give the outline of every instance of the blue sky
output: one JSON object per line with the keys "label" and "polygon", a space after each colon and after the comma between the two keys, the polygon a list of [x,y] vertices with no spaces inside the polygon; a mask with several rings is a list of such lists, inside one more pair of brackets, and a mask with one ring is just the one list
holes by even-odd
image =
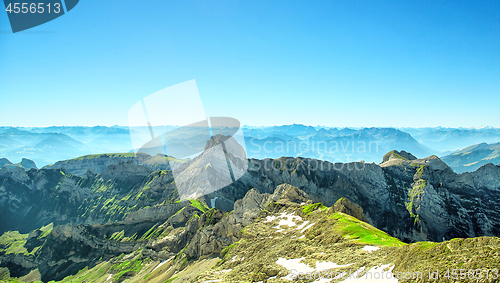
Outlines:
{"label": "blue sky", "polygon": [[500,1],[260,1],[116,1],[82,1],[71,11],[62,17],[24,32],[12,34],[6,13],[0,11],[0,125],[15,126],[86,125],[127,125],[127,114],[130,107],[145,96],[172,85],[195,78],[207,116],[229,116],[249,125],[277,125],[297,123],[331,126],[455,127],[500,126],[498,107],[500,103]]}

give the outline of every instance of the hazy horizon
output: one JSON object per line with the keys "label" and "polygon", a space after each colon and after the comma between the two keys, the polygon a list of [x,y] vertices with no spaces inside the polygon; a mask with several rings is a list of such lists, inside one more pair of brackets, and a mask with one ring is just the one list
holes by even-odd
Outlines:
{"label": "hazy horizon", "polygon": [[[425,1],[404,1],[395,3],[355,1],[315,2],[264,1],[241,2],[153,1],[146,5],[135,5],[130,9],[132,2],[121,2],[118,10],[113,1],[104,3],[96,10],[92,3],[82,2],[69,15],[20,33],[0,32],[0,123],[21,126],[46,126],[54,124],[106,125],[127,124],[127,112],[136,102],[157,91],[192,79],[196,81],[207,117],[232,117],[247,125],[264,125],[293,123],[361,127],[382,126],[403,127],[440,126],[447,127],[500,126],[497,107],[500,103],[500,51],[499,23],[500,1],[471,2],[462,0],[448,3]],[[7,13],[0,13],[0,31],[10,31]]]}

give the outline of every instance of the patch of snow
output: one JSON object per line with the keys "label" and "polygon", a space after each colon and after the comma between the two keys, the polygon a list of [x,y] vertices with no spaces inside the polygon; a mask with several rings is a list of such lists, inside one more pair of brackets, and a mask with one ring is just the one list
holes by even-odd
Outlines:
{"label": "patch of snow", "polygon": [[264,223],[271,222],[279,218],[275,216],[267,216],[265,221],[263,221]]}
{"label": "patch of snow", "polygon": [[195,199],[197,194],[196,192],[192,194],[185,199]]}
{"label": "patch of snow", "polygon": [[211,200],[211,207],[214,208],[215,208],[215,206],[216,200],[220,197],[216,197],[212,199]]}
{"label": "patch of snow", "polygon": [[[360,275],[361,274],[362,274],[365,269],[365,266],[364,266],[360,268],[353,273],[348,276],[350,277],[346,280],[354,279],[357,279]],[[341,282],[347,281],[345,280]],[[347,282],[349,282],[348,280]]]}
{"label": "patch of snow", "polygon": [[[345,265],[339,265],[335,263],[331,262],[324,261],[322,262],[316,261],[316,268],[313,268],[308,265],[300,262],[306,257],[294,259],[289,259],[289,260],[280,257],[275,263],[284,267],[288,270],[293,272],[284,277],[280,279],[291,280],[297,279],[294,277],[301,273],[304,274],[316,272],[322,272],[329,269],[345,267],[352,265],[353,263]],[[330,282],[328,281],[317,281],[320,282]]]}
{"label": "patch of snow", "polygon": [[163,261],[155,267],[152,271],[152,272],[158,268],[160,267],[168,261],[166,260],[164,261]]}
{"label": "patch of snow", "polygon": [[367,245],[363,247],[362,250],[367,251],[371,253],[371,252],[376,251],[380,249],[379,247],[371,246],[370,246]]}
{"label": "patch of snow", "polygon": [[216,282],[220,282],[224,279],[217,279],[215,280],[211,280],[203,281],[202,283]]}
{"label": "patch of snow", "polygon": [[297,225],[294,221],[294,220],[298,220],[299,221],[303,219],[299,216],[295,215],[294,216],[295,212],[291,213],[293,214],[288,214],[285,212],[284,212],[277,218],[281,218],[277,226],[276,226],[272,228],[279,229],[282,227],[280,226],[285,226],[292,227]]}
{"label": "patch of snow", "polygon": [[305,235],[303,235],[298,238],[299,239],[301,239],[305,237]]}
{"label": "patch of snow", "polygon": [[302,206],[306,204],[307,203],[303,202],[300,204]]}
{"label": "patch of snow", "polygon": [[237,257],[237,255],[235,256],[231,259],[231,262],[235,262]]}
{"label": "patch of snow", "polygon": [[278,216],[267,216],[265,221],[263,222],[270,222],[275,220],[280,219],[280,220],[277,226],[271,227],[278,230],[275,232],[281,232],[285,231],[285,228],[280,227],[282,226],[286,226],[291,227],[296,226],[298,225],[294,222],[297,221],[302,221],[302,217],[295,215],[295,212],[290,213],[292,214],[287,214],[286,210]]}
{"label": "patch of snow", "polygon": [[152,271],[152,272],[163,265],[164,264],[170,261],[176,257],[174,256],[172,256],[172,257],[164,261],[163,261],[155,267]]}
{"label": "patch of snow", "polygon": [[309,222],[309,220],[305,221],[300,225],[296,228],[294,229],[296,230],[300,230],[304,228]]}
{"label": "patch of snow", "polygon": [[[289,259],[289,260],[280,257],[275,263],[284,267],[288,270],[291,271],[293,270],[295,274],[305,273],[309,273],[314,272],[315,269],[310,267],[303,263],[299,263],[306,257],[302,257],[297,259]],[[284,277],[280,277],[282,278],[280,279],[293,280],[293,273],[292,275],[291,273]]]}
{"label": "patch of snow", "polygon": [[301,230],[301,234],[302,233],[306,230],[312,227],[315,223],[311,223],[313,224],[310,224]]}
{"label": "patch of snow", "polygon": [[112,277],[114,275],[110,274],[109,274],[106,280],[107,281],[109,281]]}

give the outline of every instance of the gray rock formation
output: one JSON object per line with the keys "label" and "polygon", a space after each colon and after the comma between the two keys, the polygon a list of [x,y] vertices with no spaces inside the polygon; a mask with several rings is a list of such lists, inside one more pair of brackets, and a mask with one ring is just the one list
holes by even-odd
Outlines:
{"label": "gray rock formation", "polygon": [[410,153],[407,152],[403,150],[400,152],[396,150],[394,150],[384,155],[383,160],[383,162],[386,162],[392,159],[398,159],[415,160],[418,158],[416,157]]}
{"label": "gray rock formation", "polygon": [[[189,258],[204,258],[214,254],[220,253],[224,248],[237,241],[240,237],[244,227],[251,224],[266,207],[272,202],[281,200],[291,202],[297,202],[301,203],[310,201],[306,196],[306,194],[297,188],[287,184],[283,184],[278,186],[273,194],[261,193],[255,189],[249,190],[243,199],[237,200],[234,205],[234,211],[226,215],[214,225],[205,227],[197,232],[189,244],[185,252]],[[217,209],[213,209],[215,214]]]}
{"label": "gray rock formation", "polygon": [[[253,214],[278,195],[288,194],[289,199],[296,202],[306,199],[332,206],[343,196],[362,207],[363,215],[370,224],[405,241],[433,240],[440,241],[457,237],[496,236],[500,234],[500,219],[497,210],[500,200],[500,167],[488,164],[471,173],[457,174],[436,156],[417,160],[408,153],[392,151],[386,161],[379,165],[360,162],[343,164],[304,158],[290,158],[250,160],[248,171],[236,182],[203,197],[205,202],[228,211],[234,210],[230,220],[233,228],[229,229],[223,223],[213,228],[220,239],[220,245],[212,248],[216,250],[232,242],[242,228],[252,221]],[[178,201],[177,189],[171,171],[155,171],[132,162],[123,162],[109,166],[99,174],[89,172],[83,177],[70,175],[60,170],[31,170],[26,172],[20,168],[0,168],[0,231],[17,230],[25,233],[52,222],[56,225],[69,223],[78,224],[102,223],[150,217],[165,208],[160,205]],[[203,165],[182,173],[195,194],[197,184],[209,186],[211,181],[201,177],[211,169],[202,155],[197,161]],[[288,190],[281,184],[287,184],[301,191]],[[189,167],[193,163],[187,163],[183,166]],[[207,221],[200,221],[202,227]],[[237,159],[231,161],[236,166]],[[207,181],[199,183],[195,180]]]}
{"label": "gray rock formation", "polygon": [[[165,214],[149,218],[145,215],[141,217],[132,217],[133,221],[126,221],[106,224],[84,225],[67,224],[54,227],[47,235],[43,235],[39,229],[32,231],[29,235],[25,247],[31,254],[8,254],[2,256],[0,266],[9,268],[11,276],[19,277],[24,276],[34,269],[38,269],[44,282],[51,280],[60,280],[65,277],[76,273],[86,266],[92,267],[100,260],[107,260],[122,254],[127,254],[142,248],[142,254],[153,259],[165,260],[180,252],[182,248],[189,242],[199,227],[199,216],[203,213],[189,203],[184,203],[185,207],[180,204],[171,204],[168,210],[164,209]],[[174,211],[181,206],[180,211]]]}
{"label": "gray rock formation", "polygon": [[352,216],[362,221],[367,222],[369,221],[366,218],[363,214],[363,209],[358,205],[348,200],[348,199],[344,197],[340,199],[330,208],[332,213],[333,212],[339,212],[347,214]]}
{"label": "gray rock formation", "polygon": [[6,158],[0,158],[0,168],[1,168],[6,164],[12,164],[12,162],[11,162]]}
{"label": "gray rock formation", "polygon": [[6,158],[2,158],[1,160],[0,158],[0,168],[2,168],[4,166],[9,168],[13,168],[18,167],[22,168],[26,170],[34,169],[38,169],[34,161],[30,160],[31,159],[22,158],[22,161],[19,163],[14,164],[7,159]]}
{"label": "gray rock formation", "polygon": [[405,241],[433,240],[440,241],[457,237],[495,236],[500,233],[500,219],[496,212],[496,208],[500,202],[500,181],[498,177],[500,167],[493,165],[486,165],[474,172],[457,175],[443,162],[435,156],[423,159],[391,158],[379,165],[362,163],[334,164],[327,162],[303,158],[289,158],[257,160],[252,159],[249,166],[248,174],[239,181],[248,188],[255,188],[261,192],[272,193],[275,187],[286,182],[301,189],[311,198],[314,198],[331,207],[338,199],[345,197],[361,206],[369,223]]}
{"label": "gray rock formation", "polygon": [[32,169],[38,169],[34,161],[30,160],[31,159],[22,158],[20,165],[27,170]]}
{"label": "gray rock formation", "polygon": [[143,166],[153,170],[163,170],[170,169],[172,164],[176,168],[183,163],[170,158],[170,162],[166,161],[167,156],[159,154],[153,157],[145,153],[129,154],[120,154],[104,154],[90,155],[68,160],[59,161],[52,165],[45,166],[44,169],[60,169],[73,175],[76,175],[82,177],[90,170],[95,174],[102,173],[108,166],[123,162],[132,162]]}

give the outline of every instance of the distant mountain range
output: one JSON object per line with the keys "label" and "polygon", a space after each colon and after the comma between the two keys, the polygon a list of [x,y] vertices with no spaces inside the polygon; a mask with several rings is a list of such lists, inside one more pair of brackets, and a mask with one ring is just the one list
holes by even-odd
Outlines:
{"label": "distant mountain range", "polygon": [[380,163],[385,153],[391,150],[405,150],[413,152],[416,156],[421,157],[432,155],[434,151],[419,143],[408,133],[392,128],[369,128],[355,129],[345,128],[341,129],[333,128],[328,129],[324,128],[316,129],[313,126],[295,125],[244,130],[247,155],[252,158],[279,158],[284,156],[291,157],[303,157],[319,159],[334,162],[347,162],[360,161]]}
{"label": "distant mountain range", "polygon": [[493,143],[500,142],[500,128],[491,127],[477,128],[446,128],[438,127],[436,128],[400,128],[400,130],[407,132],[413,136],[418,142],[441,153],[440,156],[443,156],[475,144],[484,143]]}
{"label": "distant mountain range", "polygon": [[[181,165],[185,170],[177,177],[191,181],[176,186],[172,171],[155,169],[134,163],[130,154],[111,154],[83,157],[65,161],[37,170],[4,167],[0,168],[0,234],[0,279],[30,282],[56,280],[62,282],[255,282],[266,280],[283,282],[290,277],[290,259],[304,266],[339,268],[333,261],[342,264],[346,272],[378,267],[383,264],[395,273],[415,270],[471,268],[475,270],[485,265],[490,269],[499,268],[500,248],[499,184],[500,166],[485,165],[473,173],[457,174],[435,155],[420,160],[411,153],[393,150],[383,156],[383,162],[379,165],[360,162],[344,164],[306,158],[250,159],[247,172],[236,182],[195,199],[179,200],[179,192],[186,189],[194,193],[219,184],[225,176],[212,172],[221,163],[209,158],[215,146],[208,142],[203,153]],[[231,155],[225,161],[233,168],[242,161]],[[224,141],[214,136],[212,143]],[[89,166],[97,170],[96,174],[88,171]],[[67,172],[85,173],[82,177]]]}
{"label": "distant mountain range", "polygon": [[13,163],[9,160],[5,158],[0,158],[0,168],[2,168],[4,166],[8,168],[20,167],[26,170],[33,169],[38,169],[35,163],[31,160],[24,158],[21,159],[23,160],[19,163]]}
{"label": "distant mountain range", "polygon": [[467,172],[472,172],[476,170],[482,166],[489,163],[496,164],[500,164],[500,143],[490,144],[484,143],[480,143],[463,149],[455,153],[442,157],[442,160],[448,164],[454,171],[458,173]]}
{"label": "distant mountain range", "polygon": [[[263,127],[242,126],[248,158],[306,157],[333,162],[347,162],[360,161],[380,163],[385,152],[393,150],[405,150],[420,158],[432,155],[441,156],[456,172],[472,171],[488,161],[498,164],[494,152],[476,160],[476,155],[465,156],[465,152],[476,151],[481,147],[468,148],[475,144],[500,142],[500,128],[480,128],[476,129],[454,128],[348,128],[316,127],[297,124],[279,126]],[[9,159],[13,162],[26,158],[33,160],[41,167],[52,164],[60,160],[70,160],[80,156],[116,152],[133,152],[130,133],[150,132],[147,127],[97,126],[93,127],[73,126],[66,127],[55,126],[51,127],[0,127],[0,157]],[[203,150],[206,140],[202,140],[193,135],[184,139],[180,135],[165,141],[174,152],[168,156],[184,158],[184,153]],[[176,126],[153,127],[155,132],[166,132],[179,128]],[[476,152],[477,156],[482,156],[486,153],[484,148],[481,153]],[[145,150],[145,152],[153,156],[157,153]]]}

